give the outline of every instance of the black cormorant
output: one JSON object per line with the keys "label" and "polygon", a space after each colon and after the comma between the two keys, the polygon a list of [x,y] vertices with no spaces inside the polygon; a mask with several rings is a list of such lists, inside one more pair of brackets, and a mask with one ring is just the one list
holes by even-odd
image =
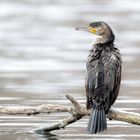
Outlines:
{"label": "black cormorant", "polygon": [[115,37],[110,27],[104,22],[98,21],[100,22],[95,22],[91,23],[86,27],[78,27],[75,29],[80,30],[85,30],[98,36],[94,44],[90,50],[86,65],[87,67],[85,79],[86,95],[87,100],[86,105],[87,109],[91,109],[91,113],[89,121],[88,126],[87,128],[90,134],[94,134],[103,131],[107,129],[106,115],[110,108],[112,106],[116,99],[118,95],[120,87],[121,77],[121,66],[122,62],[121,60],[121,56],[118,49],[114,47],[114,41]]}

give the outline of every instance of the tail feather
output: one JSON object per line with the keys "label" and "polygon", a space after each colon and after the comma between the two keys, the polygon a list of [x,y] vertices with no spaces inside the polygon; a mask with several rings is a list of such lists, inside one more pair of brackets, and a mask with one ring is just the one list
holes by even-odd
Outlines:
{"label": "tail feather", "polygon": [[102,124],[101,127],[101,131],[103,131],[107,129],[107,124],[106,120],[105,111],[103,111],[105,110],[101,111],[101,120]]}
{"label": "tail feather", "polygon": [[103,120],[102,117],[102,111],[99,111],[98,116],[99,117],[97,123],[98,121],[98,127],[97,132],[102,131],[102,127],[103,128],[101,124],[102,120]]}
{"label": "tail feather", "polygon": [[92,107],[92,109],[88,125],[87,130],[88,130],[90,134],[95,134],[102,131],[106,130],[107,128],[106,118],[104,109],[102,108],[97,108],[96,106],[94,110]]}
{"label": "tail feather", "polygon": [[[93,124],[93,123],[95,120],[94,121],[95,117],[93,118],[94,117],[90,115],[89,123],[88,126],[87,130],[90,131],[90,130],[95,128],[92,128],[92,125],[89,124]],[[97,112],[96,114],[96,110],[94,113],[94,116],[96,116]]]}
{"label": "tail feather", "polygon": [[[93,124],[96,120],[97,116],[98,118],[98,113],[99,112],[95,111],[95,115],[93,119],[92,117],[93,120],[91,124]],[[93,130],[94,131],[96,132],[97,131],[97,127],[94,127]],[[92,125],[90,125],[90,129],[92,129]]]}

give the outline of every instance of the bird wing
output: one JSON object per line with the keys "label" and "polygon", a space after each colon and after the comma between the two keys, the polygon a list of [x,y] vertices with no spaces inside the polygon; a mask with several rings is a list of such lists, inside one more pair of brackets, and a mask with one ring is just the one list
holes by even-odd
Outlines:
{"label": "bird wing", "polygon": [[[118,95],[119,90],[120,86],[121,76],[121,58],[119,53],[117,52],[113,54],[105,57],[106,58],[102,60],[103,64],[103,65],[101,68],[99,65],[99,59],[97,62],[97,60],[91,63],[91,65],[88,65],[87,69],[86,78],[86,86],[87,104],[87,109],[90,109],[93,105],[93,99],[97,97],[97,96],[102,94],[101,92],[103,92],[103,97],[102,96],[104,103],[105,101],[105,108],[106,112],[108,111],[111,106],[115,101]],[[98,86],[101,89],[97,90]],[[102,80],[100,83],[99,79]],[[103,71],[103,75],[101,72],[101,71]],[[99,83],[101,84],[102,82],[102,85],[99,85]],[[99,94],[97,93],[98,91],[99,93]],[[100,72],[100,75],[99,73]]]}
{"label": "bird wing", "polygon": [[120,54],[117,52],[115,52],[115,53],[111,55],[109,61],[106,61],[104,64],[105,78],[103,79],[105,79],[104,83],[105,89],[105,93],[108,93],[106,98],[107,98],[109,99],[105,99],[110,101],[106,102],[110,104],[108,105],[111,106],[115,101],[118,95],[120,87],[121,77],[121,62],[122,64]]}
{"label": "bird wing", "polygon": [[86,94],[87,100],[86,105],[87,109],[90,109],[92,107],[93,103],[92,99],[94,95],[95,87],[97,84],[98,70],[97,65],[98,67],[98,60],[95,61],[91,63],[87,63],[87,69],[85,78],[85,82]]}

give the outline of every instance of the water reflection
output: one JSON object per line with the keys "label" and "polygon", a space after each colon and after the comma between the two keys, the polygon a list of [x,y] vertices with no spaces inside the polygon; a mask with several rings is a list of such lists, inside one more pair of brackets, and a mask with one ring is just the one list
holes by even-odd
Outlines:
{"label": "water reflection", "polygon": [[46,134],[38,135],[35,136],[34,134],[34,136],[39,138],[39,140],[60,140],[58,136],[50,133]]}

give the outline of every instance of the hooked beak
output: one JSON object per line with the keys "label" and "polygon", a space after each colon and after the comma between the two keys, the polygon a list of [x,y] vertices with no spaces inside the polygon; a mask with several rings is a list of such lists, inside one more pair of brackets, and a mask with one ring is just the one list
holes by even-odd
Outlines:
{"label": "hooked beak", "polygon": [[88,27],[77,27],[75,28],[78,32],[79,30],[84,31],[88,31]]}
{"label": "hooked beak", "polygon": [[86,26],[88,27],[76,27],[76,30],[79,31],[79,30],[83,31],[87,31],[91,33],[96,34],[97,33],[97,29],[90,26]]}

